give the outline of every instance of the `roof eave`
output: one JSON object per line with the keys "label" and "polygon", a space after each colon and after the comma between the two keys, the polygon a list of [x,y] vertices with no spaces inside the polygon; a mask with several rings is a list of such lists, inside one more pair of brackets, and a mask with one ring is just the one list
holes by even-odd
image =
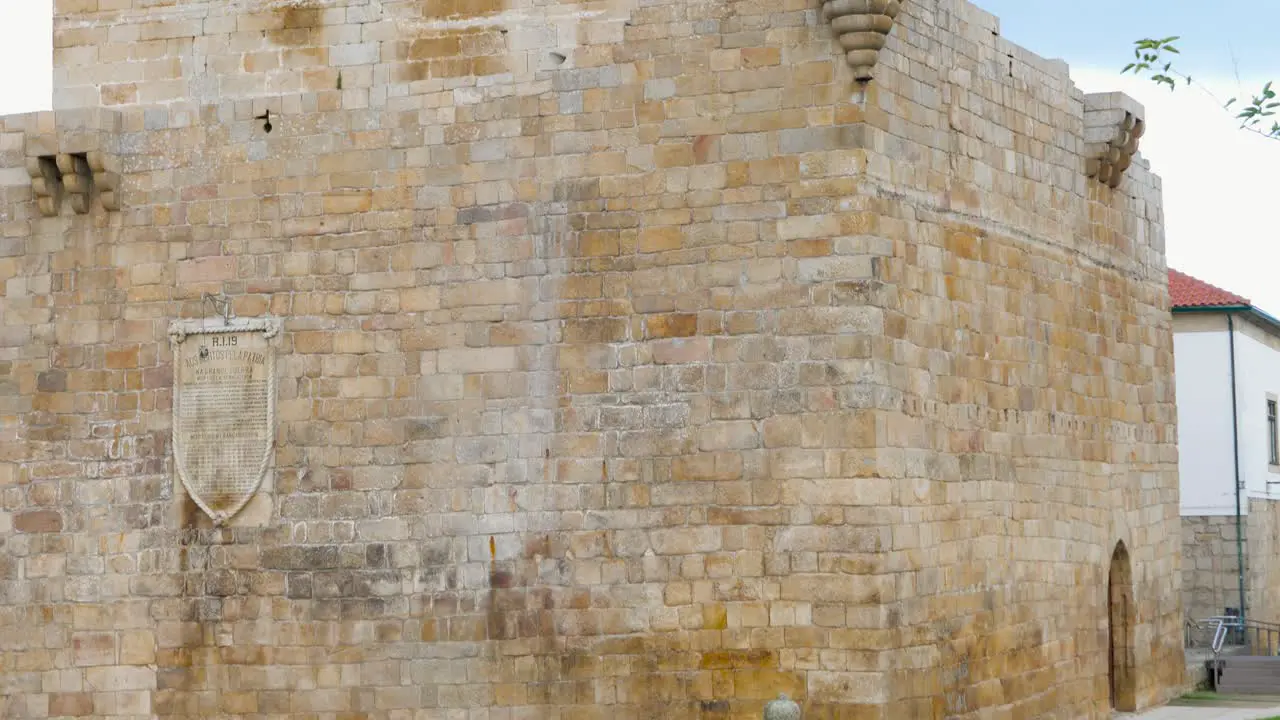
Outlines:
{"label": "roof eave", "polygon": [[1175,306],[1170,309],[1174,314],[1195,313],[1243,312],[1255,310],[1251,305],[1218,305],[1216,306],[1204,305],[1199,306]]}
{"label": "roof eave", "polygon": [[1204,306],[1176,307],[1170,308],[1173,314],[1185,314],[1202,313],[1207,314],[1216,313],[1245,315],[1256,321],[1266,329],[1277,335],[1280,335],[1280,320],[1273,316],[1251,305],[1225,305],[1221,306]]}

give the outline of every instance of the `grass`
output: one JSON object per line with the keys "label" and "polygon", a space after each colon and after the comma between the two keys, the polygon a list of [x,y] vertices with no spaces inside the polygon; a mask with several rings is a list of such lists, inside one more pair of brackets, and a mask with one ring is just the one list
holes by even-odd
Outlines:
{"label": "grass", "polygon": [[[1272,696],[1227,695],[1205,690],[1197,690],[1183,695],[1171,704],[1187,707],[1241,707],[1266,708],[1274,705],[1279,694]],[[1259,720],[1280,720],[1280,716],[1270,716]]]}

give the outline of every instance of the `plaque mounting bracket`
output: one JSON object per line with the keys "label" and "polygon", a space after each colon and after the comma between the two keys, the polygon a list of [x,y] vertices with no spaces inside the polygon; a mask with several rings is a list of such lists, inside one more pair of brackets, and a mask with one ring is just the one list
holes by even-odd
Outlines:
{"label": "plaque mounting bracket", "polygon": [[217,294],[207,293],[202,293],[202,302],[213,306],[215,312],[222,316],[225,323],[230,323],[235,316],[234,309],[230,298],[225,295],[226,294],[221,292]]}

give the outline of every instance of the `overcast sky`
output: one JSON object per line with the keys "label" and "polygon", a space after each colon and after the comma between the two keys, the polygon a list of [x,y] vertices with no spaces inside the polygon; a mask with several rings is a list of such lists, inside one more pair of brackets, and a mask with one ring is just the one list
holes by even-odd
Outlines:
{"label": "overcast sky", "polygon": [[[1176,268],[1250,298],[1263,309],[1280,316],[1280,232],[1269,211],[1278,205],[1274,168],[1280,168],[1280,141],[1269,141],[1239,131],[1213,100],[1193,87],[1171,93],[1148,82],[1117,74],[1131,55],[1132,41],[1140,37],[1182,35],[1180,66],[1223,98],[1246,95],[1271,77],[1280,81],[1280,53],[1274,51],[1276,28],[1280,28],[1280,0],[1088,0],[980,0],[978,4],[1002,18],[1002,35],[1044,56],[1067,59],[1076,82],[1086,91],[1124,90],[1147,105],[1148,129],[1141,150],[1164,180],[1169,261]],[[0,114],[47,109],[51,102],[51,0],[0,0]]]}
{"label": "overcast sky", "polygon": [[51,0],[0,0],[0,115],[50,109],[51,105],[52,83],[52,19]]}

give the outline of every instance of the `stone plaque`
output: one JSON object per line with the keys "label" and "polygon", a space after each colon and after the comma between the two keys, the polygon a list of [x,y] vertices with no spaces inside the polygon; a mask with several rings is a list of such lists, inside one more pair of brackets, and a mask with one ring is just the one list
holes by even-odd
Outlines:
{"label": "stone plaque", "polygon": [[254,497],[271,463],[274,444],[276,387],[274,348],[270,340],[280,331],[277,322],[263,318],[176,321],[169,330],[174,346],[173,451],[178,475],[192,500],[220,526],[234,516]]}

